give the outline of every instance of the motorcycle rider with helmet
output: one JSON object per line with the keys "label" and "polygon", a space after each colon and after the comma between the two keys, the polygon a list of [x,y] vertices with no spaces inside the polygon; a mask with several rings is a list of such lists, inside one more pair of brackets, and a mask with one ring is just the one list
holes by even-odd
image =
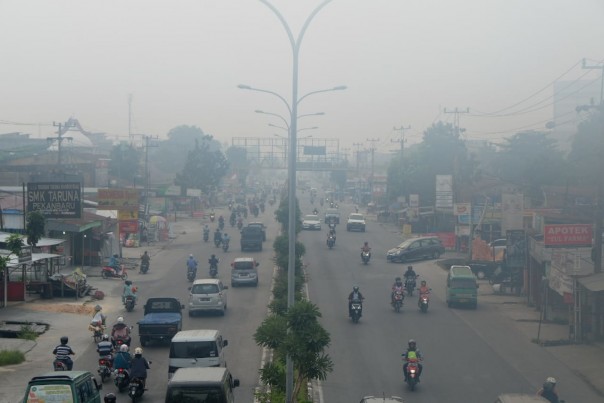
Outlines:
{"label": "motorcycle rider with helmet", "polygon": [[147,251],[144,251],[143,255],[141,257],[141,269],[138,274],[142,274],[142,267],[147,267],[147,271],[149,269],[150,261],[150,257]]}
{"label": "motorcycle rider with helmet", "polygon": [[143,350],[139,347],[136,347],[134,356],[131,361],[131,370],[130,375],[131,379],[137,378],[141,379],[143,384],[143,389],[146,386],[147,370],[150,369],[149,363],[142,355]]}
{"label": "motorcycle rider with helmet", "polygon": [[424,280],[422,280],[420,284],[420,286],[418,290],[419,291],[418,306],[422,305],[421,304],[421,300],[423,295],[427,295],[430,293],[430,289],[427,285],[427,282]]}
{"label": "motorcycle rider with helmet", "polygon": [[187,267],[187,271],[188,273],[192,272],[196,274],[198,264],[196,260],[193,255],[194,254],[190,254],[188,259],[186,263]]}
{"label": "motorcycle rider with helmet", "polygon": [[124,284],[123,290],[122,293],[122,302],[124,305],[126,301],[126,297],[132,297],[134,298],[134,302],[136,305],[137,298],[136,291],[136,287],[133,286],[132,281],[128,280],[126,280]]}
{"label": "motorcycle rider with helmet", "polygon": [[363,255],[363,252],[365,252],[369,253],[369,259],[371,256],[371,247],[369,247],[369,245],[367,241],[365,241],[363,246],[361,248],[362,252],[361,255],[361,259]]}
{"label": "motorcycle rider with helmet", "polygon": [[557,393],[555,390],[556,383],[556,379],[552,377],[548,377],[544,383],[542,388],[537,393],[537,395],[542,397],[546,399],[552,403],[559,403],[559,398]]}
{"label": "motorcycle rider with helmet", "polygon": [[118,317],[116,322],[113,326],[111,334],[112,344],[113,342],[114,347],[117,347],[117,341],[122,339],[124,344],[129,346],[131,342],[130,329],[124,322],[124,317]]}
{"label": "motorcycle rider with helmet", "polygon": [[121,271],[121,267],[119,263],[119,255],[117,254],[115,254],[111,256],[109,261],[108,266],[114,269],[115,271],[116,276],[119,276]]}
{"label": "motorcycle rider with helmet", "polygon": [[204,238],[207,235],[209,238],[209,234],[210,230],[208,225],[206,224],[204,224],[203,230]]}
{"label": "motorcycle rider with helmet", "polygon": [[220,259],[216,258],[215,254],[212,254],[210,260],[209,258],[208,262],[210,266],[210,269],[215,268],[218,270],[218,266],[219,260]]}
{"label": "motorcycle rider with helmet", "polygon": [[403,366],[403,371],[405,379],[405,383],[408,379],[407,370],[409,364],[409,360],[416,357],[417,361],[418,371],[416,379],[419,384],[420,379],[423,368],[422,364],[418,362],[424,358],[421,353],[417,347],[416,342],[413,338],[408,341],[408,346],[407,351],[402,354],[406,362]]}
{"label": "motorcycle rider with helmet", "polygon": [[214,233],[214,241],[217,246],[219,246],[222,241],[222,234],[220,228],[217,228],[215,232]]}
{"label": "motorcycle rider with helmet", "polygon": [[353,301],[357,301],[361,303],[361,308],[362,310],[362,305],[364,298],[362,294],[359,289],[359,287],[355,285],[353,288],[352,292],[349,294],[348,299],[349,303],[348,304],[349,313],[349,317],[352,316],[352,305]]}
{"label": "motorcycle rider with helmet", "polygon": [[407,268],[407,270],[404,274],[405,282],[405,287],[408,281],[415,282],[415,281],[417,277],[416,273],[411,265],[410,264]]}
{"label": "motorcycle rider with helmet", "polygon": [[402,281],[400,277],[396,277],[394,284],[392,285],[391,300],[391,304],[394,305],[395,300],[394,300],[396,292],[399,291],[401,294],[403,300],[404,298],[404,291],[403,293],[404,287]]}
{"label": "motorcycle rider with helmet", "polygon": [[222,238],[222,244],[225,245],[225,244],[228,245],[230,241],[230,236],[225,232],[224,231]]}
{"label": "motorcycle rider with helmet", "polygon": [[52,352],[55,356],[55,360],[63,362],[67,368],[67,370],[71,371],[73,367],[73,362],[70,355],[75,355],[75,353],[67,343],[69,341],[67,336],[62,336],[60,339],[60,345],[56,346]]}
{"label": "motorcycle rider with helmet", "polygon": [[127,375],[129,379],[129,374],[131,366],[131,362],[132,358],[128,351],[129,349],[128,345],[123,344],[115,355],[113,364],[113,368],[116,373],[121,369],[126,371]]}
{"label": "motorcycle rider with helmet", "polygon": [[101,358],[105,358],[111,361],[112,359],[113,348],[113,344],[111,343],[110,338],[108,334],[104,334],[101,341],[97,344],[97,352],[99,353],[99,357]]}

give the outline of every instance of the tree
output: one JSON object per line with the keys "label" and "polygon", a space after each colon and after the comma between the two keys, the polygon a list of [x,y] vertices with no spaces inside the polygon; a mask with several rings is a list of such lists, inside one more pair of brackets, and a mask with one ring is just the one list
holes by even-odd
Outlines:
{"label": "tree", "polygon": [[113,177],[121,179],[129,183],[135,178],[139,171],[140,156],[140,152],[134,148],[131,144],[121,143],[114,146],[111,151],[110,156],[111,160],[109,168],[109,172]]}
{"label": "tree", "polygon": [[598,113],[594,113],[579,125],[577,133],[573,139],[571,151],[568,156],[569,171],[574,183],[587,184],[597,183],[601,178],[601,159],[604,152],[604,136],[601,134],[604,126],[604,110]]}
{"label": "tree", "polygon": [[255,342],[261,346],[271,349],[275,352],[273,362],[266,364],[260,371],[263,382],[280,391],[285,391],[285,361],[288,354],[294,362],[295,378],[293,396],[294,402],[304,382],[312,379],[325,380],[328,373],[333,372],[333,361],[324,351],[330,344],[330,334],[317,322],[321,315],[317,306],[306,300],[297,301],[284,315],[273,314],[266,318],[254,334]]}
{"label": "tree", "polygon": [[247,177],[250,170],[250,163],[247,157],[247,151],[244,147],[230,146],[226,151],[226,157],[232,170],[237,174],[237,178],[241,186],[244,187],[246,182]]}
{"label": "tree", "polygon": [[31,245],[35,247],[40,239],[44,236],[45,232],[45,223],[46,223],[44,215],[38,211],[34,211],[27,214],[27,221],[26,230],[27,240],[27,244]]}
{"label": "tree", "polygon": [[11,256],[19,256],[23,247],[23,241],[22,237],[18,234],[11,234],[7,239],[6,244],[8,249],[10,253],[5,256],[0,256],[0,271],[2,272],[2,276],[4,285],[4,294],[5,302],[7,297],[8,273],[8,265],[10,264]]}
{"label": "tree", "polygon": [[193,149],[188,152],[187,158],[182,172],[176,175],[175,184],[185,188],[200,189],[205,193],[211,193],[216,190],[221,180],[229,170],[229,164],[224,154],[218,149],[212,148],[212,136],[206,136],[200,144],[199,140],[195,140],[195,145]]}

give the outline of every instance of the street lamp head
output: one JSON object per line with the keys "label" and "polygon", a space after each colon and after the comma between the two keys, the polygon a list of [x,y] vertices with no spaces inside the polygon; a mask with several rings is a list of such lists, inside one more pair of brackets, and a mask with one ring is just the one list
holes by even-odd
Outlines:
{"label": "street lamp head", "polygon": [[260,110],[255,110],[255,113],[262,113],[260,114],[266,113],[264,111]]}
{"label": "street lamp head", "polygon": [[347,86],[343,85],[339,86],[337,86],[332,89],[332,90],[336,91],[337,90],[346,90],[347,88]]}
{"label": "street lamp head", "polygon": [[248,89],[248,90],[252,89],[252,87],[248,85],[239,84],[237,87],[240,89]]}

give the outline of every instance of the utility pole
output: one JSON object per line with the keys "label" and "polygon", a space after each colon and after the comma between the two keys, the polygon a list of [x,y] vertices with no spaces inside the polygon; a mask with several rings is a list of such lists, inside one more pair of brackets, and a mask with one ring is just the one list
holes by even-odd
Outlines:
{"label": "utility pole", "polygon": [[371,155],[371,163],[370,184],[370,192],[371,200],[373,203],[373,194],[374,174],[374,157],[375,149],[374,144],[379,141],[379,138],[372,138],[366,140],[371,143],[371,149],[370,147]]}
{"label": "utility pole", "polygon": [[412,128],[410,126],[406,127],[405,127],[401,125],[399,128],[395,127],[393,127],[393,131],[397,132],[400,134],[400,138],[396,140],[391,140],[391,142],[400,142],[400,150],[401,164],[403,160],[404,146],[405,139],[404,136],[404,131]]}
{"label": "utility pole", "polygon": [[357,148],[356,151],[356,172],[358,178],[360,171],[360,148],[362,145],[362,143],[353,143],[353,146]]}
{"label": "utility pole", "polygon": [[131,112],[132,98],[132,94],[129,94],[128,97],[128,134],[131,147],[133,144],[133,139],[131,129]]}
{"label": "utility pole", "polygon": [[[602,257],[603,259],[602,248],[603,239],[602,235],[603,227],[602,222],[604,218],[604,190],[602,181],[602,177],[598,178],[597,191],[597,202],[595,214],[594,254],[594,273],[600,273],[602,269]],[[604,104],[603,100],[604,96],[604,64],[588,66],[585,59],[583,59],[582,66],[583,69],[598,69],[602,71],[602,75],[599,110],[601,124],[604,130]],[[600,152],[604,151],[604,133],[601,134],[599,141],[599,146]],[[599,162],[598,172],[602,173],[604,169],[604,161],[600,157]],[[582,108],[585,109],[590,108],[587,106]]]}
{"label": "utility pole", "polygon": [[145,150],[145,190],[145,211],[144,213],[146,217],[148,214],[148,201],[149,197],[150,177],[148,167],[148,155],[149,147],[158,147],[158,145],[150,145],[150,140],[157,140],[158,138],[157,136],[153,136],[143,135],[143,138]]}
{"label": "utility pole", "polygon": [[460,127],[460,114],[469,113],[469,107],[465,110],[461,110],[457,108],[456,106],[454,110],[450,110],[448,111],[445,107],[444,112],[445,113],[450,113],[454,114],[454,123],[456,131],[457,136],[459,137],[461,132]]}
{"label": "utility pole", "polygon": [[58,133],[57,137],[47,137],[47,140],[52,143],[52,142],[57,141],[58,147],[58,160],[57,164],[60,166],[62,163],[62,142],[65,140],[71,141],[74,139],[71,137],[63,137],[63,134],[70,128],[76,126],[69,120],[63,124],[61,123],[57,123],[53,122],[53,126],[58,128]]}

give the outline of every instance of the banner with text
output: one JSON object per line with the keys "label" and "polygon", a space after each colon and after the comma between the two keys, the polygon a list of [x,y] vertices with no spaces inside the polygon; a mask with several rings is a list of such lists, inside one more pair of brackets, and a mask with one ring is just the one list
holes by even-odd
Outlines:
{"label": "banner with text", "polygon": [[553,224],[553,225],[544,225],[544,247],[592,247],[592,224]]}
{"label": "banner with text", "polygon": [[98,210],[119,210],[138,211],[139,207],[139,189],[98,189]]}
{"label": "banner with text", "polygon": [[27,183],[27,212],[39,211],[47,218],[81,218],[81,184],[78,182],[44,182],[40,183]]}

